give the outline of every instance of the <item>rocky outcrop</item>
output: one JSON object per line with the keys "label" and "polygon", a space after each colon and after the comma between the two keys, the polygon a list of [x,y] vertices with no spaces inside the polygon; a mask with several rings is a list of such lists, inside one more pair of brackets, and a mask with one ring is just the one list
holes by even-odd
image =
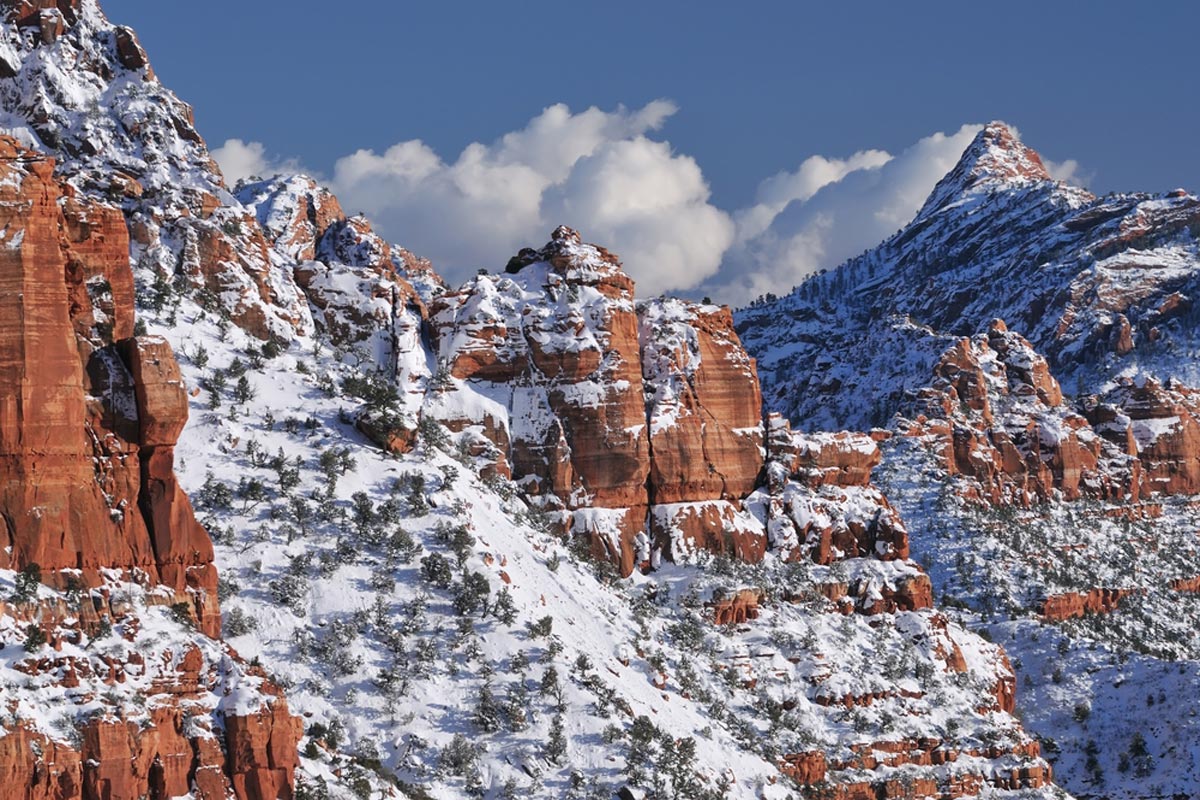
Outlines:
{"label": "rocky outcrop", "polygon": [[697,549],[729,553],[744,561],[759,561],[766,544],[761,532],[740,523],[744,510],[742,502],[758,484],[764,461],[761,396],[754,362],[745,353],[733,330],[732,317],[727,308],[661,298],[638,304],[640,360],[646,393],[646,414],[650,435],[650,470],[648,486],[653,544],[669,558],[680,558]]}
{"label": "rocky outcrop", "polygon": [[[37,625],[53,648],[70,641],[76,654],[83,640],[119,623],[132,640],[142,625],[129,601],[113,601],[120,580],[144,594],[141,606],[170,605],[176,620],[190,620],[204,635],[218,637],[220,624],[212,546],[174,475],[174,448],[188,418],[187,394],[170,346],[162,339],[134,335],[133,284],[122,212],[85,199],[54,178],[55,162],[2,138],[0,145],[0,515],[4,520],[0,569],[38,568],[42,581],[78,594],[78,609],[35,599],[1,608],[5,616]],[[265,800],[289,796],[300,726],[260,672],[241,693],[260,702],[259,712],[230,708],[197,717],[196,710],[216,706],[219,684],[240,671],[235,657],[213,641],[155,654],[157,638],[126,651],[125,662],[103,655],[48,657],[35,653],[14,667],[47,691],[73,690],[97,692],[147,674],[147,658],[161,656],[164,666],[143,689],[157,698],[147,709],[106,699],[105,712],[82,723],[78,747],[51,740],[33,729],[16,726],[0,737],[0,770],[6,790],[31,798],[179,796],[194,790],[201,797],[226,798],[231,788],[241,800]],[[223,729],[231,755],[227,760],[217,739]]]}
{"label": "rocky outcrop", "polygon": [[290,800],[294,783],[294,771],[299,764],[297,745],[304,731],[301,720],[288,714],[286,702],[280,699],[252,714],[227,716],[225,725],[227,761],[227,771],[231,776],[234,790],[238,797],[248,800],[270,800],[275,797]]}
{"label": "rocky outcrop", "polygon": [[936,367],[934,385],[921,393],[919,424],[905,432],[918,435],[930,434],[951,475],[965,475],[974,482],[974,495],[990,502],[1027,504],[1059,496],[1071,501],[1085,494],[1117,497],[1128,491],[1128,465],[1121,463],[1125,474],[1118,476],[1100,466],[1119,460],[1119,454],[1103,453],[1103,442],[1092,430],[1086,419],[1066,406],[1058,382],[1052,377],[1046,362],[1021,335],[1009,331],[1003,321],[995,320],[984,335],[961,340],[944,355]]}
{"label": "rocky outcrop", "polygon": [[744,589],[727,596],[723,595],[715,597],[709,604],[712,612],[714,625],[738,624],[758,618],[760,604],[763,598],[763,592],[756,590]]}
{"label": "rocky outcrop", "polygon": [[900,518],[879,490],[869,483],[870,470],[881,458],[878,445],[869,435],[848,433],[808,435],[792,431],[787,420],[773,414],[769,419],[767,486],[756,493],[754,501],[767,507],[767,529],[773,548],[790,554],[790,558],[807,557],[819,564],[830,564],[840,559],[862,557],[886,561],[908,559],[909,549],[907,533]]}
{"label": "rocky outcrop", "polygon": [[[876,800],[922,796],[952,798],[973,797],[987,788],[1006,790],[1043,788],[1052,785],[1053,770],[1041,757],[1039,743],[1032,741],[1013,747],[999,747],[957,749],[953,744],[936,739],[867,742],[851,746],[854,757],[830,761],[821,750],[783,756],[780,761],[781,770],[802,786],[829,786],[823,797]],[[861,775],[863,771],[883,771],[911,766],[943,768],[938,778],[880,778],[864,782],[843,782],[838,774]],[[968,767],[955,767],[958,763],[980,758],[1008,764],[985,771]]]}
{"label": "rocky outcrop", "polygon": [[1099,434],[1138,462],[1139,496],[1200,494],[1200,394],[1174,380],[1162,385],[1151,378],[1138,382],[1126,379],[1104,395],[1084,399],[1084,412]]}
{"label": "rocky outcrop", "polygon": [[182,598],[195,597],[198,621],[212,635],[219,630],[211,545],[173,479],[171,451],[187,417],[186,399],[173,357],[165,343],[133,339],[132,286],[121,214],[70,198],[53,177],[54,163],[5,140],[0,145],[6,176],[0,191],[0,220],[5,232],[0,310],[0,502],[7,525],[0,566],[17,569],[37,563],[51,581],[59,570],[81,570],[85,584],[97,585],[101,568],[145,572],[152,583],[169,586]]}
{"label": "rocky outcrop", "polygon": [[[650,501],[646,488],[650,457],[633,285],[613,254],[583,242],[577,233],[565,227],[555,230],[552,241],[542,250],[525,249],[509,263],[506,276],[482,276],[434,301],[430,314],[440,365],[453,385],[442,386],[425,408],[458,429],[473,428],[501,450],[513,476],[530,495],[543,497],[564,528],[590,538],[595,555],[612,560],[626,576],[650,555],[643,531]],[[490,387],[478,401],[474,385],[482,383]]]}
{"label": "rocky outcrop", "polygon": [[1200,491],[1200,402],[1193,391],[1173,381],[1167,387],[1155,381],[1123,379],[1104,395],[1081,398],[1077,409],[1067,402],[1046,361],[1026,340],[997,319],[985,334],[958,342],[944,354],[935,369],[935,383],[920,392],[910,420],[899,420],[898,430],[920,440],[939,455],[949,475],[958,476],[961,493],[968,498],[996,505],[1025,505],[1057,498],[1069,501],[1083,497],[1119,501],[1137,501],[1156,495],[1194,494]]}
{"label": "rocky outcrop", "polygon": [[276,269],[288,269],[311,309],[316,325],[336,346],[354,352],[359,359],[376,364],[383,373],[381,379],[395,387],[398,393],[386,403],[369,403],[356,417],[356,426],[377,445],[394,453],[409,452],[415,443],[415,431],[429,373],[423,330],[427,317],[424,298],[405,277],[411,261],[418,272],[422,262],[406,251],[399,257],[362,216],[347,217],[336,197],[309,177],[301,175],[239,185],[237,193],[267,237]]}
{"label": "rocky outcrop", "polygon": [[[9,727],[0,738],[0,778],[8,796],[52,800],[193,796],[207,800],[275,800],[291,798],[298,743],[303,731],[299,718],[292,717],[277,689],[263,680],[262,672],[228,673],[230,662],[215,645],[157,652],[153,643],[143,642],[138,651],[127,651],[124,660],[70,657],[26,659],[15,667],[31,682],[40,683],[56,675],[63,686],[72,691],[104,690],[106,707],[82,721],[76,744],[57,741],[24,725]],[[241,697],[245,708],[218,702],[215,690],[234,679],[239,685],[232,696]],[[132,702],[116,707],[109,705],[115,697],[133,693],[132,682],[151,698],[144,708]]]}
{"label": "rocky outcrop", "polygon": [[759,560],[767,548],[762,526],[749,517],[743,502],[758,485],[764,461],[760,397],[755,367],[737,342],[728,308],[663,299],[634,303],[634,285],[611,252],[583,242],[578,233],[564,226],[542,250],[525,249],[510,261],[504,276],[483,275],[435,300],[429,312],[442,373],[424,408],[460,435],[471,452],[492,452],[491,472],[509,475],[559,519],[561,528],[590,538],[595,555],[615,561],[623,575],[660,557],[684,561],[698,551],[725,552],[745,561]]}
{"label": "rocky outcrop", "polygon": [[1051,595],[1041,602],[1040,613],[1046,620],[1059,621],[1081,617],[1091,614],[1106,614],[1115,611],[1121,600],[1131,592],[1125,589],[1094,588],[1084,592],[1073,592]]}

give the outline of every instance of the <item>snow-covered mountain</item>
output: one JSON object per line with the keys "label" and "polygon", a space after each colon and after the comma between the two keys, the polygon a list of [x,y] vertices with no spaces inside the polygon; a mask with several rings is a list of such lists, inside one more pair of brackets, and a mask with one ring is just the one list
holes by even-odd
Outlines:
{"label": "snow-covered mountain", "polygon": [[886,426],[890,431],[878,480],[909,528],[914,556],[930,570],[939,602],[962,609],[959,621],[1005,644],[1020,679],[1018,710],[1055,765],[1055,780],[1080,797],[1143,798],[1194,796],[1200,789],[1195,769],[1197,637],[1195,520],[1200,490],[1200,415],[1193,387],[1199,377],[1193,300],[1200,288],[1200,200],[1185,191],[1100,197],[1050,179],[1039,157],[1000,122],[982,130],[911,223],[874,250],[807,281],[783,297],[764,297],[736,315],[738,333],[759,366],[765,402],[803,428]]}
{"label": "snow-covered mountain", "polygon": [[925,386],[940,355],[955,338],[977,334],[998,318],[1029,339],[1073,396],[1103,391],[1117,378],[1147,376],[1199,384],[1192,299],[1197,293],[1200,226],[1200,198],[1181,190],[1162,195],[1129,194],[1096,198],[1086,191],[1052,180],[1038,157],[1002,122],[986,125],[908,226],[880,246],[838,268],[815,276],[782,297],[764,297],[738,313],[738,331],[750,352],[758,358],[767,404],[808,428],[867,427],[886,423],[905,396]]}
{"label": "snow-covered mountain", "polygon": [[294,175],[228,188],[195,130],[190,110],[157,80],[132,30],[110,24],[93,0],[6,0],[0,46],[5,284],[0,319],[0,425],[7,546],[2,563],[0,772],[5,790],[24,798],[518,797],[1056,797],[1040,746],[1013,714],[1017,683],[1005,652],[935,609],[929,576],[910,556],[909,525],[872,481],[884,434],[796,433],[783,417],[762,415],[757,372],[723,308],[668,299],[640,301],[618,258],[569,228],[454,290],[426,262],[381,238],[312,180]]}

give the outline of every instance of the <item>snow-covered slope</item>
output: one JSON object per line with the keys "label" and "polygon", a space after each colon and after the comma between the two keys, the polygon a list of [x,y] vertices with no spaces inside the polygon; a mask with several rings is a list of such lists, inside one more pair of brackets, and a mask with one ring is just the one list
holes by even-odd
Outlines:
{"label": "snow-covered slope", "polygon": [[914,556],[930,570],[938,602],[958,610],[954,618],[1004,644],[1020,678],[1018,709],[1056,767],[1056,780],[1078,796],[1121,798],[1192,796],[1198,791],[1194,769],[1197,655],[1195,593],[1200,560],[1195,544],[1197,444],[1192,388],[1200,376],[1192,302],[1200,288],[1200,200],[1185,191],[1096,197],[1052,180],[1037,155],[1000,122],[983,130],[909,225],[879,247],[776,298],[766,297],[736,315],[743,342],[759,362],[767,408],[786,413],[801,427],[886,425],[897,434],[886,442],[879,481],[909,528]]}
{"label": "snow-covered slope", "polygon": [[977,136],[956,168],[941,181],[914,220],[887,242],[838,268],[815,276],[783,297],[761,299],[737,314],[739,334],[759,363],[767,404],[807,428],[863,428],[886,422],[906,394],[924,386],[948,336],[973,336],[998,317],[1026,336],[1049,361],[1070,395],[1100,392],[1118,376],[1174,377],[1190,384],[1200,383],[1192,299],[1200,292],[1200,199],[1181,190],[1164,195],[1116,195],[1101,198],[1051,179],[1036,155],[1004,123],[991,123]]}
{"label": "snow-covered slope", "polygon": [[[261,694],[274,680],[305,727],[296,779],[302,797],[612,797],[765,797],[1056,796],[1041,750],[1014,715],[1015,678],[1003,651],[934,609],[929,578],[909,556],[908,527],[871,479],[884,434],[802,434],[760,412],[757,377],[725,309],[664,299],[639,303],[617,257],[561,227],[545,247],[517,254],[503,275],[484,275],[451,292],[419,258],[378,238],[364,219],[345,216],[330,194],[303,176],[260,181],[228,191],[193,127],[189,110],[158,82],[132,32],[109,24],[93,0],[5,3],[0,92],[6,129],[57,160],[57,175],[82,196],[120,208],[128,224],[140,327],[168,341],[180,358],[192,415],[174,453],[178,474],[214,541],[225,637],[250,665],[129,589],[138,624],[120,631],[157,661],[173,663],[193,636],[205,676],[193,714],[178,721],[197,743],[211,721],[257,719],[260,726],[232,743],[229,759],[263,781],[291,775],[294,739],[261,735],[268,707],[280,729],[297,724]],[[45,652],[48,679],[6,688],[17,704],[64,705],[71,679],[36,641],[30,657],[4,650],[6,674]],[[84,703],[67,718],[34,713],[39,751],[70,738],[94,708]],[[143,674],[105,702],[139,724]],[[90,632],[61,645],[90,666],[116,645],[92,645]],[[1015,170],[1042,192],[1027,158],[980,165],[997,181]],[[244,800],[287,792],[269,782],[247,787],[234,768],[232,789]],[[6,643],[23,634],[16,611],[3,617]],[[217,796],[186,772],[193,797]],[[35,747],[21,740],[13,750],[26,765]],[[896,328],[897,339],[926,337],[914,326]],[[168,726],[150,717],[155,737]]]}

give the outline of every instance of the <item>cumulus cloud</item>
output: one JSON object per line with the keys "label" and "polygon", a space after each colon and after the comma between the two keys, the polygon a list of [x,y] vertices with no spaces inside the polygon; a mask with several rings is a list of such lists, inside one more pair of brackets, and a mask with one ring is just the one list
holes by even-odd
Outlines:
{"label": "cumulus cloud", "polygon": [[277,160],[269,158],[265,146],[258,142],[247,142],[236,138],[227,140],[222,146],[211,151],[211,155],[217,162],[228,184],[232,186],[240,180],[255,177],[265,177],[283,173],[294,173],[302,171],[295,159]]}
{"label": "cumulus cloud", "polygon": [[[382,235],[430,259],[451,282],[462,280],[481,267],[496,270],[521,247],[540,245],[557,224],[567,224],[621,256],[642,297],[667,292],[709,296],[736,306],[767,292],[782,294],[821,268],[831,268],[886,239],[912,219],[939,180],[951,170],[982,125],[965,125],[953,133],[934,133],[895,155],[875,148],[843,157],[813,156],[760,182],[752,206],[728,211],[713,205],[701,165],[656,135],[677,109],[662,99],[639,109],[604,111],[594,107],[576,114],[563,104],[549,106],[522,127],[488,144],[473,143],[449,161],[419,139],[400,142],[381,153],[364,149],[337,160],[330,184],[348,211],[366,212]],[[298,169],[294,161],[273,160],[261,143],[231,139],[213,153],[229,180]],[[1087,180],[1076,160],[1044,161],[1054,178],[1075,183]]]}
{"label": "cumulus cloud", "polygon": [[462,278],[479,267],[496,268],[521,247],[541,244],[557,224],[569,224],[620,255],[643,295],[688,288],[716,272],[735,232],[729,215],[709,203],[709,188],[695,160],[673,152],[668,143],[647,138],[677,110],[673,103],[659,100],[635,110],[620,107],[610,113],[593,107],[577,114],[561,103],[547,108],[522,129],[507,134],[491,144],[473,143],[449,162],[420,140],[400,142],[382,153],[364,149],[337,161],[331,185],[346,207],[365,210],[383,234],[428,257],[450,278]]}
{"label": "cumulus cloud", "polygon": [[1091,172],[1084,170],[1076,159],[1069,159],[1059,162],[1042,157],[1043,163],[1050,175],[1055,179],[1075,186],[1086,186],[1094,176]]}
{"label": "cumulus cloud", "polygon": [[941,177],[952,169],[981,126],[965,125],[953,134],[937,133],[921,140],[895,156],[879,150],[862,151],[844,160],[816,157],[806,160],[796,172],[778,174],[760,184],[756,205],[739,213],[736,243],[729,251],[719,275],[704,285],[709,294],[727,303],[741,304],[767,292],[783,294],[818,269],[833,267],[884,240],[912,219]]}

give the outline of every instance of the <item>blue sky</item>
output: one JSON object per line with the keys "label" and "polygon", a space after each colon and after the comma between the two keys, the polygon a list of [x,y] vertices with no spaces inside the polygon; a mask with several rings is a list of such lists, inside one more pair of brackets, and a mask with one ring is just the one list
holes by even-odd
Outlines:
{"label": "blue sky", "polygon": [[[844,159],[867,149],[899,154],[937,131],[952,136],[963,125],[1001,118],[1018,127],[1025,141],[1052,160],[1078,162],[1072,176],[1096,191],[1200,187],[1196,132],[1200,127],[1200,104],[1196,103],[1195,33],[1200,27],[1200,5],[1193,3],[957,3],[611,2],[409,3],[366,0],[340,5],[295,0],[285,4],[212,0],[186,6],[154,0],[103,0],[109,18],[137,29],[162,80],[197,109],[198,126],[213,148],[232,138],[261,143],[269,160],[294,159],[309,170],[332,177],[337,161],[363,148],[382,153],[398,142],[420,140],[449,165],[472,141],[490,145],[509,132],[522,130],[549,105],[564,103],[576,114],[593,105],[610,114],[622,104],[632,113],[661,98],[676,108],[654,125],[620,134],[669,143],[670,153],[695,161],[712,196],[706,200],[732,217],[757,203],[765,178],[797,170],[810,155]],[[404,221],[382,208],[365,208],[392,237],[406,235]],[[561,210],[596,206],[563,197]],[[488,241],[499,249],[510,243],[501,235]],[[481,257],[447,252],[447,260]]]}

